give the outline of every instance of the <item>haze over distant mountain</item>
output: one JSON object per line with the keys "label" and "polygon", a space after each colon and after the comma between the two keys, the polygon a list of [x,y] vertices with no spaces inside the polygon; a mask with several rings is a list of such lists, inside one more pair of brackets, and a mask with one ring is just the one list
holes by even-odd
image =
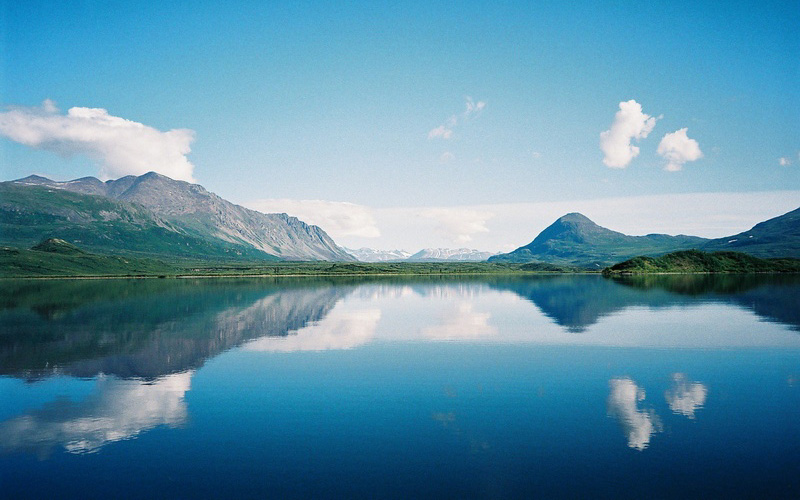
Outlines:
{"label": "haze over distant mountain", "polygon": [[362,262],[399,262],[403,261],[414,262],[426,262],[461,261],[478,262],[487,260],[494,253],[464,248],[457,249],[437,248],[429,248],[423,249],[413,254],[403,250],[378,250],[364,247],[356,250],[345,249],[352,255]]}
{"label": "haze over distant mountain", "polygon": [[357,249],[351,249],[345,248],[345,250],[359,261],[364,262],[392,262],[403,261],[412,255],[411,253],[403,250],[378,250],[365,247]]}
{"label": "haze over distant mountain", "polygon": [[707,251],[714,251],[727,250],[747,253],[756,257],[767,258],[789,257],[800,258],[800,208],[799,208],[785,214],[760,223],[749,230],[732,236],[711,240],[701,248]]}
{"label": "haze over distant mountain", "polygon": [[409,257],[407,261],[424,262],[447,261],[485,261],[494,253],[465,248],[456,249],[434,248],[426,248]]}
{"label": "haze over distant mountain", "polygon": [[193,257],[211,256],[215,257],[302,260],[354,260],[321,229],[284,214],[263,214],[231,203],[197,185],[151,172],[138,177],[130,176],[103,182],[91,176],[61,183],[37,175],[0,184],[0,240],[5,244],[29,246],[45,238],[58,237],[86,248],[120,252],[125,251]]}
{"label": "haze over distant mountain", "polygon": [[580,213],[571,213],[561,217],[537,236],[532,242],[509,253],[491,257],[488,261],[505,262],[517,262],[540,261],[556,264],[598,268],[628,259],[634,256],[662,254],[677,250],[696,248],[709,240],[703,238],[683,235],[675,236],[660,234],[651,234],[644,236],[631,236],[599,226]]}

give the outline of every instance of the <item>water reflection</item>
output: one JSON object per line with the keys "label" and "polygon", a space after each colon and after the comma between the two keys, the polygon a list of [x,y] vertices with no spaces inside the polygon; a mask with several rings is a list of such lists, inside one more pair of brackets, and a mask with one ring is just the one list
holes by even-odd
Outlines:
{"label": "water reflection", "polygon": [[681,373],[676,373],[672,375],[672,386],[669,390],[665,392],[665,397],[670,409],[673,413],[685,416],[691,419],[695,419],[695,413],[698,409],[702,408],[705,403],[708,392],[707,388],[703,383],[689,381],[686,375]]}
{"label": "water reflection", "polygon": [[647,448],[652,435],[661,430],[660,420],[653,410],[639,409],[639,403],[645,399],[646,395],[645,390],[637,385],[631,378],[624,378],[614,378],[609,381],[610,393],[607,402],[608,414],[618,420],[625,433],[629,447],[640,451]]}
{"label": "water reflection", "polygon": [[184,280],[105,280],[101,282],[57,281],[42,283],[21,282],[3,289],[1,304],[6,307],[0,313],[0,374],[36,379],[58,374],[89,377],[102,373],[125,378],[153,379],[169,374],[198,369],[208,358],[253,339],[267,336],[284,337],[326,317],[337,302],[353,290],[349,286],[333,286],[328,282],[312,280],[302,282],[287,280],[277,285],[275,281],[245,280],[208,282]]}
{"label": "water reflection", "polygon": [[322,320],[311,324],[293,332],[291,336],[281,337],[263,337],[246,344],[245,348],[254,351],[280,352],[317,351],[336,349],[349,349],[366,344],[373,340],[376,327],[381,317],[381,311],[376,309],[339,310],[334,309]]}
{"label": "water reflection", "polygon": [[613,279],[614,283],[649,293],[661,290],[667,291],[674,297],[687,298],[691,301],[708,300],[731,303],[750,310],[767,321],[780,323],[789,326],[792,330],[800,331],[800,275],[670,275],[630,276]]}
{"label": "water reflection", "polygon": [[582,333],[605,317],[633,307],[644,307],[655,309],[693,305],[704,302],[729,303],[752,311],[767,321],[784,324],[800,332],[800,275],[653,275],[649,276],[631,276],[612,279],[603,279],[595,277],[552,276],[495,281],[490,284],[495,289],[511,291],[536,305],[547,316],[572,333]]}
{"label": "water reflection", "polygon": [[[796,489],[798,384],[797,279],[681,277],[677,279],[606,280],[599,276],[521,278],[149,280],[5,282],[0,287],[0,416],[0,481],[6,496],[53,497],[46,485],[73,489],[60,496],[113,497],[110,485],[130,485],[131,496],[340,497],[424,496],[579,497],[592,490],[602,497],[680,496],[681,491],[660,483],[667,468],[701,496],[733,496],[744,491],[776,498]],[[30,453],[54,459],[38,462],[25,455]]]}
{"label": "water reflection", "polygon": [[101,376],[96,380],[93,392],[83,400],[58,399],[0,424],[0,449],[7,451],[22,451],[35,454],[42,458],[48,457],[54,447],[61,447],[69,453],[92,453],[109,443],[132,438],[145,431],[160,425],[175,427],[184,424],[187,420],[188,413],[184,395],[189,391],[192,372],[186,372],[169,375],[152,381],[124,380],[115,377]]}
{"label": "water reflection", "polygon": [[[741,338],[747,333],[720,331],[717,336],[695,336],[691,332],[630,329],[625,323],[613,332],[589,335],[589,328],[607,318],[647,322],[659,318],[642,315],[642,311],[659,311],[661,320],[670,314],[737,317],[738,323],[749,321],[743,311],[751,312],[768,321],[784,323],[794,330],[800,329],[800,278],[793,276],[764,277],[658,276],[609,280],[595,275],[520,278],[420,279],[102,280],[5,281],[0,293],[0,373],[33,380],[57,374],[91,377],[101,373],[127,378],[153,379],[198,368],[209,358],[246,343],[248,349],[281,352],[353,348],[378,339],[565,343],[582,342],[617,345],[677,344],[750,345],[771,339]],[[554,330],[541,322],[544,317],[563,328]],[[571,339],[565,332],[584,334]],[[717,310],[699,308],[720,305]],[[795,345],[784,337],[780,342]]]}
{"label": "water reflection", "polygon": [[439,324],[422,328],[423,336],[433,340],[460,340],[477,339],[494,336],[498,333],[498,329],[488,323],[492,313],[475,311],[472,302],[460,301],[444,308],[439,317]]}

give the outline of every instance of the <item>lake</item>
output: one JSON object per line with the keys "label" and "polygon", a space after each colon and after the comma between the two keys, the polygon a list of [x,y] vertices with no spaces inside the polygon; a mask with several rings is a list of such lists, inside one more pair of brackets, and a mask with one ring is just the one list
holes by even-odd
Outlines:
{"label": "lake", "polygon": [[800,497],[800,276],[654,276],[612,280],[591,276],[432,278],[47,280],[3,281],[0,293],[0,496],[7,498],[152,498],[156,497],[399,498],[573,498]]}

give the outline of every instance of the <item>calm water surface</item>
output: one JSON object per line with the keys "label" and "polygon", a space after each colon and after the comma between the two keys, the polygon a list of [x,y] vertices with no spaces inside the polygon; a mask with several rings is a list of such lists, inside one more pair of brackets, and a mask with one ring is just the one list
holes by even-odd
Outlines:
{"label": "calm water surface", "polygon": [[382,498],[464,497],[471,498],[568,497],[652,498],[719,497],[800,498],[800,280],[796,277],[657,277],[616,281],[594,275],[523,278],[425,279],[56,280],[50,281],[3,281],[0,291],[0,497],[13,498],[295,497]]}

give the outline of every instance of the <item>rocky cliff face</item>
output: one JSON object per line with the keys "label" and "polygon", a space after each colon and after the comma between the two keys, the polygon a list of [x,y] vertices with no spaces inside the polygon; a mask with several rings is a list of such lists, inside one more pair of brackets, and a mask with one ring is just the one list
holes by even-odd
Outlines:
{"label": "rocky cliff face", "polygon": [[92,177],[88,177],[65,182],[56,182],[40,176],[31,176],[12,182],[18,185],[40,186],[77,193],[114,199],[147,209],[157,219],[166,221],[188,235],[201,238],[221,240],[228,243],[258,250],[270,255],[289,260],[338,260],[349,261],[355,259],[341,248],[319,227],[310,225],[286,214],[264,214],[230,203],[199,185],[173,179],[153,172],[138,177],[130,176],[104,182]]}

